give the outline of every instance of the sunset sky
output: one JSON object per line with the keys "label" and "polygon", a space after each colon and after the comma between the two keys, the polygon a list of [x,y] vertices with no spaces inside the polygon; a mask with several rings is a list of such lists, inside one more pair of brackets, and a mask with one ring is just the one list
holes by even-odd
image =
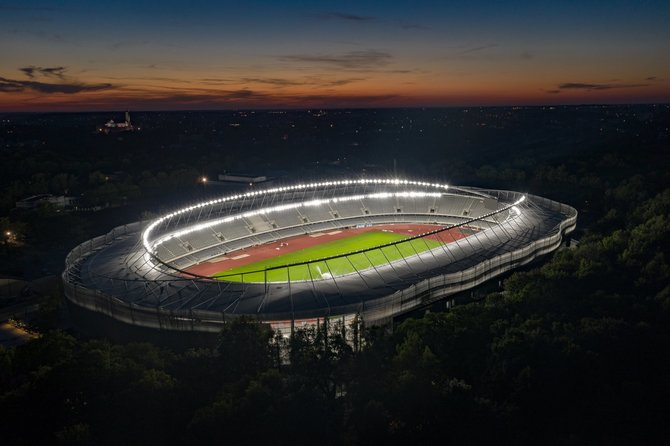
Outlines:
{"label": "sunset sky", "polygon": [[175,1],[27,1],[0,2],[0,111],[152,110],[197,109],[370,107],[670,102],[670,1],[422,1],[237,1],[233,2]]}

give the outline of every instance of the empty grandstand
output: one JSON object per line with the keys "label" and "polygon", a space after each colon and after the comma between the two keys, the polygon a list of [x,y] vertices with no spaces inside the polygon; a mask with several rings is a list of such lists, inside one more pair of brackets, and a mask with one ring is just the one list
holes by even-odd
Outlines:
{"label": "empty grandstand", "polygon": [[224,322],[240,315],[249,315],[284,330],[328,317],[347,321],[359,316],[369,324],[382,324],[393,318],[479,284],[552,251],[559,247],[564,235],[575,228],[577,213],[573,208],[538,196],[516,192],[452,186],[431,182],[381,178],[316,182],[260,190],[211,200],[180,209],[149,222],[132,223],[76,247],[67,258],[63,278],[67,297],[73,305],[137,326],[174,331],[218,332]]}

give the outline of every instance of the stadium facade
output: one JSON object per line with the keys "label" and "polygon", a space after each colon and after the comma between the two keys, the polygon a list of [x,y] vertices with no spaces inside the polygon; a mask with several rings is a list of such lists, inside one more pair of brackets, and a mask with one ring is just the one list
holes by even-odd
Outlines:
{"label": "stadium facade", "polygon": [[[574,208],[548,199],[519,192],[450,186],[431,182],[381,178],[316,182],[248,192],[203,202],[170,213],[152,221],[131,223],[75,247],[67,257],[63,280],[67,299],[72,307],[130,326],[175,333],[218,333],[225,322],[245,314],[285,331],[328,318],[348,322],[359,316],[368,324],[384,324],[399,315],[421,308],[526,264],[560,246],[566,234],[575,229],[577,213]],[[287,247],[285,240],[306,240],[313,245],[332,236],[375,229],[392,232],[394,228],[410,228],[399,239],[376,246],[366,246],[320,258],[315,258],[254,268],[255,262],[227,275],[228,265],[248,261],[252,256]],[[222,271],[215,277],[201,272]]]}

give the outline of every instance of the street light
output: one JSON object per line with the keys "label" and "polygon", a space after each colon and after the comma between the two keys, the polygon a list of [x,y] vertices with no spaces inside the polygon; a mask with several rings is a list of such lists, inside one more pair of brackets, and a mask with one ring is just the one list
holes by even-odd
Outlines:
{"label": "street light", "polygon": [[199,179],[199,181],[202,185],[203,195],[205,195],[207,191],[207,184],[208,180],[207,176],[201,176]]}

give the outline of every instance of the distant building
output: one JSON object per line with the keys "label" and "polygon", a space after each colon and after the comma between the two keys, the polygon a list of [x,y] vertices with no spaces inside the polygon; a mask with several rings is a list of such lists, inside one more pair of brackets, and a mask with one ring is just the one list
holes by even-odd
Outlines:
{"label": "distant building", "polygon": [[221,182],[238,183],[245,183],[249,184],[264,183],[272,180],[266,176],[260,176],[240,174],[219,174],[217,179]]}
{"label": "distant building", "polygon": [[16,202],[16,208],[23,209],[34,209],[46,203],[59,207],[70,207],[75,205],[78,200],[78,197],[60,196],[56,196],[49,194],[40,194],[38,195],[31,196]]}
{"label": "distant building", "polygon": [[98,127],[97,130],[100,133],[104,133],[106,134],[120,132],[125,132],[139,130],[139,127],[135,127],[131,122],[129,113],[127,110],[125,113],[125,121],[117,123],[113,120],[109,121],[102,126]]}

